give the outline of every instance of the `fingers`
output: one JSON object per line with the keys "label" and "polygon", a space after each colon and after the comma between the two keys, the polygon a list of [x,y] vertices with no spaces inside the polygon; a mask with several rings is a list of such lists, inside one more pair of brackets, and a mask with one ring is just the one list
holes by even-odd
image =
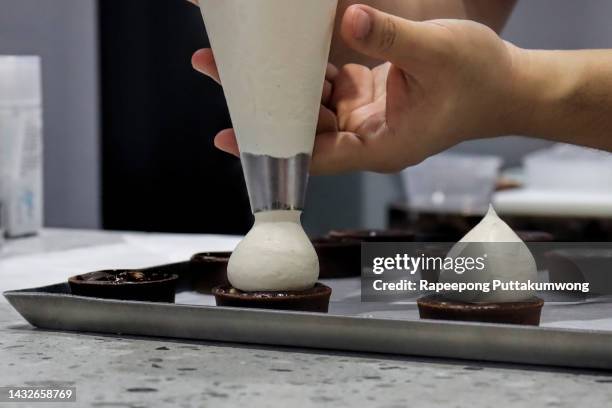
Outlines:
{"label": "fingers", "polygon": [[374,99],[376,100],[384,96],[387,90],[387,79],[389,71],[392,65],[388,62],[376,67],[372,70],[374,78]]}
{"label": "fingers", "polygon": [[390,67],[387,77],[387,98],[388,104],[385,108],[386,114],[386,121],[391,127],[397,129],[402,128],[402,124],[406,122],[406,112],[411,110],[418,106],[424,98],[424,92],[422,87],[412,76],[407,74],[395,65]]}
{"label": "fingers", "polygon": [[[366,161],[365,157],[367,153],[364,143],[358,135],[347,132],[342,132],[338,133],[333,131],[328,133],[324,133],[317,136],[310,170],[312,174],[334,174],[362,169]],[[233,129],[225,129],[217,134],[214,141],[215,146],[219,149],[234,156],[239,157],[239,151],[236,137]]]}
{"label": "fingers", "polygon": [[237,141],[235,133],[233,129],[225,129],[217,134],[214,141],[215,147],[223,151],[233,155],[239,157],[239,150]]}
{"label": "fingers", "polygon": [[332,82],[334,81],[338,74],[338,68],[334,65],[330,63],[327,64],[327,65],[325,77],[326,80]]}
{"label": "fingers", "polygon": [[333,95],[330,101],[331,108],[336,111],[338,117],[339,127],[342,129],[349,129],[348,122],[353,112],[358,109],[372,102],[374,98],[374,80],[372,71],[365,66],[353,64],[347,64],[339,72],[334,83]]}
{"label": "fingers", "polygon": [[311,174],[331,174],[352,171],[363,168],[363,165],[367,151],[364,141],[356,134],[348,132],[331,132],[318,135],[316,139],[311,166]]}
{"label": "fingers", "polygon": [[333,88],[333,83],[338,75],[338,70],[332,63],[328,63],[326,71],[323,92],[321,102],[324,105],[328,105],[332,96],[334,87]]}
{"label": "fingers", "polygon": [[331,82],[325,80],[324,84],[322,96],[321,101],[322,104],[325,105],[329,104],[331,97],[333,93],[333,86]]}
{"label": "fingers", "polygon": [[354,49],[370,57],[385,61],[389,61],[397,65],[404,67],[416,61],[426,60],[431,56],[435,55],[448,44],[442,41],[447,33],[443,27],[425,22],[416,22],[400,18],[363,5],[353,5],[346,10],[341,27],[341,33],[345,41]]}
{"label": "fingers", "polygon": [[[208,76],[220,84],[220,79],[214,56],[211,49],[200,49],[193,54],[192,61],[192,66],[198,71]],[[225,129],[217,134],[214,141],[215,146],[219,149],[232,155],[239,156],[239,152],[237,140],[233,129]]]}
{"label": "fingers", "polygon": [[316,133],[319,134],[338,131],[338,127],[337,118],[334,112],[325,106],[321,106],[320,109],[319,116]]}
{"label": "fingers", "polygon": [[[396,168],[386,168],[390,164],[386,161],[379,163],[375,157],[381,155],[369,148],[367,140],[357,134],[349,132],[332,131],[318,135],[315,141],[313,156],[310,170],[312,174],[334,174],[362,170],[367,170],[383,172],[396,171]],[[236,135],[233,129],[225,129],[217,134],[214,143],[217,148],[236,157],[240,156]]]}
{"label": "fingers", "polygon": [[214,80],[218,83],[220,83],[220,78],[217,66],[214,57],[212,50],[209,48],[204,48],[206,49],[201,49],[195,52],[192,57],[192,64],[193,68],[199,72],[208,76]]}

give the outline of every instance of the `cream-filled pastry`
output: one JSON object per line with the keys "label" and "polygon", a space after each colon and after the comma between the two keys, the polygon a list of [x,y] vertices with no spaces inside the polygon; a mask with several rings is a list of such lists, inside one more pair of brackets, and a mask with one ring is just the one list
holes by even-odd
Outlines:
{"label": "cream-filled pastry", "polygon": [[293,291],[310,289],[315,285],[319,274],[319,265],[317,255],[311,242],[302,228],[300,220],[301,212],[295,211],[270,211],[255,214],[255,224],[245,238],[237,247],[231,257],[228,266],[228,278],[233,287],[245,291]]}

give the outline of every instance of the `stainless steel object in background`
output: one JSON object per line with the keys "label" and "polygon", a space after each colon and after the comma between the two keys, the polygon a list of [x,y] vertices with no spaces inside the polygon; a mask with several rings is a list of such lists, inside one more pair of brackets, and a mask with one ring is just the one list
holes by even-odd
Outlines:
{"label": "stainless steel object in background", "polygon": [[277,158],[265,155],[259,155],[247,153],[242,153],[241,158],[244,174],[253,213],[274,210],[303,210],[304,206],[309,175],[310,155],[306,154],[301,154],[288,158]]}

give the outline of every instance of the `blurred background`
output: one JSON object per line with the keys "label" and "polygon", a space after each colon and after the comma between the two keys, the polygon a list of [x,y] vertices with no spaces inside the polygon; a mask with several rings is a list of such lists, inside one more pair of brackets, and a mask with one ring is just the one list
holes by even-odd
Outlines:
{"label": "blurred background", "polygon": [[[250,227],[251,218],[239,161],[214,149],[211,138],[218,131],[231,125],[220,87],[192,70],[189,60],[193,51],[208,44],[199,11],[182,0],[52,0],[0,0],[0,54],[39,55],[42,61],[44,158],[44,224],[50,227],[90,228],[149,231],[242,234]],[[382,228],[389,224],[389,205],[399,208],[408,200],[407,175],[352,174],[341,176],[312,178],[304,222],[311,235],[339,228]],[[612,2],[601,0],[521,0],[502,36],[522,47],[551,49],[610,48],[612,41]],[[526,154],[550,146],[547,142],[514,137],[465,143],[453,149],[454,153],[500,156],[502,170],[521,165]]]}

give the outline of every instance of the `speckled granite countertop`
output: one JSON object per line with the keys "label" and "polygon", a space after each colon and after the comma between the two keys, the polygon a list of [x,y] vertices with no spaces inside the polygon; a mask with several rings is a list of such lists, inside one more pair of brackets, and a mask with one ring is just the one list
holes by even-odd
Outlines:
{"label": "speckled granite countertop", "polygon": [[[302,406],[459,407],[608,407],[612,398],[612,373],[442,360],[222,344],[40,331],[29,326],[4,300],[0,301],[0,386],[66,385],[77,388],[77,403],[66,406],[120,407],[230,407],[243,406],[298,407]],[[170,252],[169,261],[195,251],[193,247],[207,248],[212,238],[221,247],[231,248],[236,242],[235,238],[102,233],[54,230],[45,232],[42,237],[10,243],[0,261],[0,290],[6,290],[55,282],[74,266],[65,259],[79,259],[83,255],[68,252],[86,250],[88,266],[108,266],[109,259],[122,264],[138,264],[152,259],[154,263],[163,261],[150,255]],[[56,263],[43,277],[39,268],[40,262]],[[31,406],[40,407],[48,404],[36,403]],[[125,258],[116,257],[125,252]],[[21,407],[28,404],[10,404]]]}

